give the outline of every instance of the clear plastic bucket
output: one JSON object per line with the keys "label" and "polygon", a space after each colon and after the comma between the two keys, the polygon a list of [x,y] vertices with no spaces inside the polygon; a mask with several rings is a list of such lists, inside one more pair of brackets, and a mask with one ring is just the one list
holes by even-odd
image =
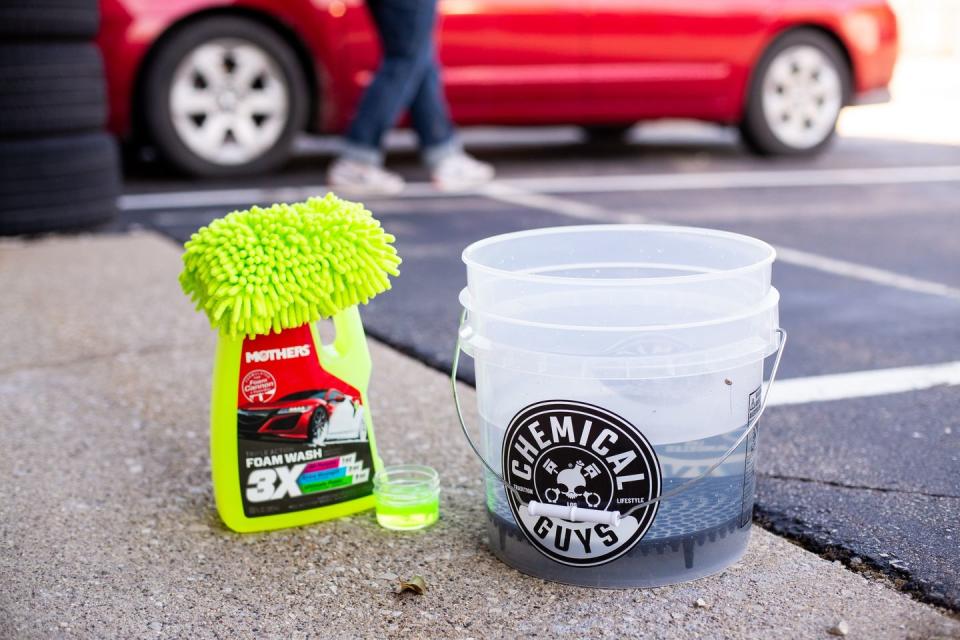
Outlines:
{"label": "clear plastic bucket", "polygon": [[464,250],[469,282],[460,299],[465,311],[458,347],[474,358],[481,441],[478,452],[485,461],[487,507],[491,549],[508,564],[537,577],[588,586],[611,587],[657,586],[696,578],[722,569],[742,556],[748,542],[753,501],[756,431],[752,429],[761,410],[763,363],[782,343],[778,320],[779,294],[770,284],[773,247],[747,236],[702,229],[636,225],[546,229],[491,237]]}

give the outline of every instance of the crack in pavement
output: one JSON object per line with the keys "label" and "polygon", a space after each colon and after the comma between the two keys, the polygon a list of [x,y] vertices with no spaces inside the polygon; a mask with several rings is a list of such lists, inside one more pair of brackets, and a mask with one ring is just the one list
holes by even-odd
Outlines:
{"label": "crack in pavement", "polygon": [[854,490],[859,490],[874,491],[884,493],[892,493],[908,495],[916,495],[934,498],[947,498],[960,499],[960,495],[933,493],[915,490],[905,489],[899,489],[887,487],[878,487],[846,483],[836,481],[785,475],[764,473],[758,473],[759,476],[777,480],[800,482]]}
{"label": "crack in pavement", "polygon": [[34,364],[20,365],[0,369],[0,377],[24,372],[41,371],[52,369],[72,367],[76,365],[107,361],[125,356],[150,355],[173,352],[185,349],[199,348],[205,346],[205,343],[189,343],[175,346],[163,345],[151,345],[138,349],[117,351],[109,353],[83,355],[67,360],[46,362]]}

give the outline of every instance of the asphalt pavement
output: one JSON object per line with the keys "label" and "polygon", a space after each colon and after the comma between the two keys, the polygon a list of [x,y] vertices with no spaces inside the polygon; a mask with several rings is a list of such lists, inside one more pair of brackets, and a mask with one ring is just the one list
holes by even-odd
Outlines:
{"label": "asphalt pavement", "polygon": [[[960,147],[906,142],[880,137],[843,137],[825,155],[809,160],[760,160],[745,153],[727,129],[685,125],[640,127],[629,144],[600,147],[586,146],[574,129],[475,131],[467,138],[476,154],[498,166],[499,182],[483,193],[455,196],[436,194],[427,184],[406,135],[396,136],[391,165],[413,181],[405,197],[365,202],[394,235],[405,264],[393,290],[362,310],[370,334],[435,368],[449,371],[458,314],[457,293],[466,281],[459,254],[468,243],[498,233],[538,227],[596,222],[652,221],[728,229],[763,238],[781,249],[773,280],[781,292],[781,323],[792,335],[780,376],[815,389],[819,375],[853,373],[851,387],[839,399],[773,406],[764,416],[760,449],[757,518],[765,527],[857,570],[879,569],[920,599],[960,611],[960,385],[960,375],[924,383],[896,371],[902,367],[960,363]],[[181,242],[196,228],[241,205],[322,193],[323,171],[330,157],[326,140],[307,140],[297,161],[282,173],[262,179],[201,184],[177,179],[152,166],[134,167],[117,228],[148,227]],[[893,392],[878,394],[857,373],[892,369]]]}

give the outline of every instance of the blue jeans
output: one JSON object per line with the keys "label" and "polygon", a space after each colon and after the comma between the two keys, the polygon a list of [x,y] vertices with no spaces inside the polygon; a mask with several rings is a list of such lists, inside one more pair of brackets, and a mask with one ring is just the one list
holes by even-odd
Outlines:
{"label": "blue jeans", "polygon": [[367,5],[379,34],[383,51],[383,60],[373,80],[364,93],[357,112],[348,130],[343,156],[349,159],[378,164],[383,162],[382,140],[408,107],[413,127],[419,139],[424,160],[430,167],[461,148],[449,116],[441,82],[434,36],[436,17],[436,0],[368,0]]}

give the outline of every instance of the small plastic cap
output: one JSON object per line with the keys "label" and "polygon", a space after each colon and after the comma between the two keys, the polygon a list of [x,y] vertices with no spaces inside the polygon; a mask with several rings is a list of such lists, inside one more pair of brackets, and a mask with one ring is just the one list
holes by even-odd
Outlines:
{"label": "small plastic cap", "polygon": [[374,477],[374,493],[377,522],[383,527],[394,530],[415,530],[430,526],[439,519],[439,475],[433,468],[422,465],[396,465],[382,468]]}

